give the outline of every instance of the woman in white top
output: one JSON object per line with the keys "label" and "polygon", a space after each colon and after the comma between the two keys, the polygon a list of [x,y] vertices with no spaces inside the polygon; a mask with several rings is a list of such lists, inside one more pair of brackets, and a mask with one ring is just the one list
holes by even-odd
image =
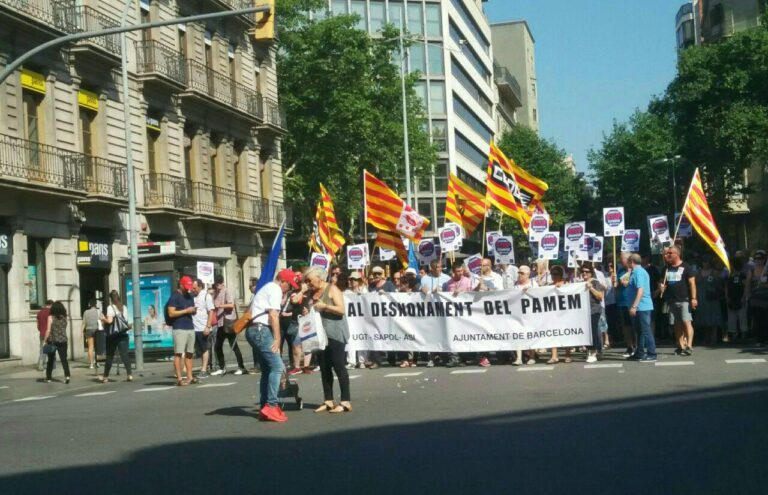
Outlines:
{"label": "woman in white top", "polygon": [[118,314],[125,318],[125,308],[122,302],[119,293],[115,290],[110,291],[110,304],[107,309],[107,315],[101,318],[106,331],[106,359],[103,376],[99,376],[99,380],[103,383],[109,383],[109,375],[116,350],[119,351],[121,359],[125,367],[127,377],[127,381],[134,381],[131,372],[131,365],[128,351],[129,343],[129,337],[127,332],[119,333],[110,332],[110,328],[114,323]]}
{"label": "woman in white top", "polygon": [[[522,265],[518,268],[517,279],[512,288],[516,290],[521,290],[524,292],[531,288],[537,287],[538,285],[535,280],[530,279],[531,271],[530,266]],[[536,364],[536,349],[532,349],[525,352],[526,356],[526,365],[532,365]],[[513,365],[521,365],[523,361],[522,356],[522,351],[517,351],[517,358]]]}

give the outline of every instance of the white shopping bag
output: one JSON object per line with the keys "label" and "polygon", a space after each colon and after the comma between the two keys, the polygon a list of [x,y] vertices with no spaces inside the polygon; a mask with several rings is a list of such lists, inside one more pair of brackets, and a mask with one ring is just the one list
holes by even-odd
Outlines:
{"label": "white shopping bag", "polygon": [[313,309],[310,309],[307,315],[298,317],[298,324],[299,328],[298,335],[301,343],[302,349],[304,353],[311,353],[317,351],[324,350],[328,343],[327,335],[323,327],[320,314]]}

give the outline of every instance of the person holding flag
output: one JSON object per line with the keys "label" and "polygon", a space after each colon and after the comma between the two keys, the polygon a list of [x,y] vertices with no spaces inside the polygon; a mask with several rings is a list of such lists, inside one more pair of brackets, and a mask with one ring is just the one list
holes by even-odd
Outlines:
{"label": "person holding flag", "polygon": [[336,219],[334,206],[330,195],[321,182],[320,185],[320,199],[317,204],[314,223],[313,224],[313,232],[309,240],[310,247],[313,252],[335,256],[336,254],[346,242]]}

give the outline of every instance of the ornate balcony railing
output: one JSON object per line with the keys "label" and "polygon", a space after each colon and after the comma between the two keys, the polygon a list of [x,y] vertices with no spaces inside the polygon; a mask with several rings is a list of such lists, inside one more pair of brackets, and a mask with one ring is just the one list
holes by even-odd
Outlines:
{"label": "ornate balcony railing", "polygon": [[120,199],[127,199],[127,179],[125,165],[109,160],[63,149],[40,143],[6,135],[0,135],[0,176],[31,185],[37,185],[68,190],[72,192],[114,197]]}
{"label": "ornate balcony railing", "polygon": [[74,0],[0,0],[0,7],[8,7],[17,12],[26,15],[40,23],[63,30],[61,26],[57,25],[56,20],[58,19],[57,12],[66,8],[73,8],[75,4]]}
{"label": "ornate balcony railing", "polygon": [[193,210],[192,181],[166,174],[145,174],[143,179],[144,203],[146,207],[163,208],[169,208],[183,210]]}
{"label": "ornate balcony railing", "polygon": [[185,60],[183,54],[159,42],[152,40],[135,42],[136,51],[137,71],[141,74],[158,74],[166,77],[180,84],[185,85],[186,81]]}
{"label": "ornate balcony railing", "polygon": [[286,129],[285,112],[281,105],[276,101],[264,96],[263,101],[264,118],[265,122],[282,129]]}
{"label": "ornate balcony railing", "polygon": [[[55,18],[54,24],[65,32],[72,34],[81,32],[96,31],[119,26],[119,22],[91,7],[87,6],[72,6],[70,7],[58,7],[54,9]],[[83,40],[78,44],[92,44],[97,46],[118,57],[121,55],[120,34],[112,34],[114,35],[101,36]]]}
{"label": "ornate balcony railing", "polygon": [[225,75],[212,69],[201,63],[193,60],[186,60],[187,85],[190,90],[200,92],[218,101],[258,118],[263,118],[262,101],[260,94],[237,82]]}
{"label": "ornate balcony railing", "polygon": [[520,85],[516,78],[511,74],[507,68],[494,63],[494,77],[496,82],[500,89],[508,91],[516,100],[518,107],[522,105],[522,90]]}

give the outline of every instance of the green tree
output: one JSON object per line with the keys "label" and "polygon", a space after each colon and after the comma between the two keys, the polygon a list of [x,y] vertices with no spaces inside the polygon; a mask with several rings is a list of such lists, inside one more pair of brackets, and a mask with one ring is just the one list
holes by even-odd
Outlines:
{"label": "green tree", "polygon": [[690,162],[701,167],[712,209],[720,209],[726,205],[729,197],[736,193],[751,192],[744,185],[744,171],[756,163],[765,163],[768,158],[768,25],[737,33],[727,40],[687,49],[680,54],[677,75],[667,89],[666,97],[662,104],[672,117],[675,134],[680,142],[683,156]]}
{"label": "green tree", "polygon": [[[398,49],[397,32],[387,28],[381,38],[373,39],[365,32],[355,28],[356,16],[333,16],[321,21],[311,21],[301,14],[301,9],[294,9],[285,28],[280,28],[280,48],[278,56],[279,90],[286,113],[289,133],[283,143],[283,160],[286,170],[286,194],[296,205],[304,231],[310,227],[320,181],[326,186],[334,199],[339,223],[351,235],[360,230],[358,221],[362,208],[362,170],[367,168],[396,188],[396,179],[404,176],[404,167],[401,80],[398,67],[391,62]],[[421,101],[413,89],[415,76],[409,76],[406,83],[411,166],[414,176],[427,174],[436,161],[436,152],[421,124],[425,117]]]}
{"label": "green tree", "polygon": [[[601,207],[624,206],[628,228],[643,228],[648,214],[671,214],[673,209],[673,196],[671,176],[672,170],[671,164],[661,163],[664,158],[672,157],[679,153],[672,123],[668,115],[655,109],[651,111],[636,111],[626,123],[614,122],[611,131],[604,135],[600,148],[589,150],[588,157],[593,180],[598,192],[597,201]],[[676,163],[676,178],[691,177],[687,173],[690,163]],[[678,184],[678,196],[684,189],[686,185]],[[682,198],[678,197],[678,208],[682,208]]]}
{"label": "green tree", "polygon": [[[565,168],[566,152],[552,141],[542,138],[533,130],[525,126],[517,124],[503,134],[498,141],[498,145],[505,155],[516,162],[519,166],[548,184],[549,188],[543,199],[544,204],[553,221],[552,228],[560,228],[569,221],[593,219],[594,215],[589,187],[580,174],[574,175]],[[505,217],[503,225],[504,231],[512,231],[519,248],[527,246],[527,240],[517,221]]]}

